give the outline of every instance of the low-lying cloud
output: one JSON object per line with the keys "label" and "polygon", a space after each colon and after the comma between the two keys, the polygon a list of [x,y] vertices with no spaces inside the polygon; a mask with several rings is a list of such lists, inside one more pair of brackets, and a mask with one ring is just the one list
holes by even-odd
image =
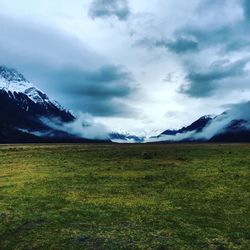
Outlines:
{"label": "low-lying cloud", "polygon": [[88,115],[90,114],[79,113],[76,118],[73,122],[65,123],[64,123],[59,120],[53,119],[47,120],[49,119],[41,119],[45,124],[53,129],[60,131],[66,132],[67,134],[77,136],[75,137],[94,140],[109,140],[109,135],[111,132],[106,126],[100,123],[96,122],[92,115]]}
{"label": "low-lying cloud", "polygon": [[191,141],[202,140],[206,140],[206,141],[211,139],[216,135],[220,134],[226,131],[230,130],[230,125],[236,121],[240,121],[239,126],[241,127],[233,128],[232,132],[237,132],[237,129],[241,129],[250,130],[250,102],[245,102],[247,103],[243,103],[231,105],[231,108],[226,111],[220,115],[213,118],[208,124],[201,132],[191,131],[186,132],[182,133],[178,133],[175,135],[162,135],[158,137],[148,139],[147,142],[174,141],[172,142],[178,141],[182,141],[187,140]]}

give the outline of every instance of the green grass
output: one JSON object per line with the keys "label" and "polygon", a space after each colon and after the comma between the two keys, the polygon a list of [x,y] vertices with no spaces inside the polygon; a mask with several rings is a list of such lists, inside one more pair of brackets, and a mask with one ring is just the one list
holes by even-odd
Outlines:
{"label": "green grass", "polygon": [[[250,145],[107,145],[97,145],[38,145],[0,146],[0,249],[189,249],[250,249]],[[153,159],[142,159],[145,152]]]}

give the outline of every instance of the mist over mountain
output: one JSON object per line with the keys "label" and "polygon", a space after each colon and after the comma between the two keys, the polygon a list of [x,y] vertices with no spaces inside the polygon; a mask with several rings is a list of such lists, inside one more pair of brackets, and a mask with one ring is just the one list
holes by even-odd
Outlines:
{"label": "mist over mountain", "polygon": [[210,115],[201,117],[190,125],[177,130],[167,130],[155,137],[151,137],[147,142],[160,142],[164,141],[177,142],[192,142],[196,141],[211,142],[250,142],[250,102],[232,105],[230,109],[217,116],[210,116]]}

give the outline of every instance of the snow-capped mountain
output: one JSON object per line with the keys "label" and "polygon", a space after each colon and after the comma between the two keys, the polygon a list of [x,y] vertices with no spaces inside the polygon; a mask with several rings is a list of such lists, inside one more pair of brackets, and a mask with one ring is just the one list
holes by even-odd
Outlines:
{"label": "snow-capped mountain", "polygon": [[29,138],[39,134],[49,136],[61,135],[66,136],[66,132],[56,131],[43,122],[43,118],[50,120],[54,119],[63,122],[72,122],[75,118],[71,113],[62,107],[56,101],[52,101],[45,93],[38,89],[21,74],[17,70],[9,68],[5,66],[0,66],[0,127],[0,138],[7,138],[7,139],[16,134],[22,136],[27,134]]}
{"label": "snow-capped mountain", "polygon": [[44,93],[38,89],[31,83],[20,73],[14,69],[11,69],[4,66],[0,66],[0,93],[3,99],[7,99],[3,96],[5,95],[9,98],[9,102],[16,103],[19,109],[28,113],[34,113],[37,115],[53,116],[59,118],[63,121],[70,121],[74,119],[73,115],[69,112],[63,108],[55,101],[50,100],[48,96]]}

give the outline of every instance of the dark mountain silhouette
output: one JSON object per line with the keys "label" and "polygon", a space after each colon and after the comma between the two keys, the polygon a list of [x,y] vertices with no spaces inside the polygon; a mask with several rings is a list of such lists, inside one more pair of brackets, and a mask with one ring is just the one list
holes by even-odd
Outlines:
{"label": "dark mountain silhouette", "polygon": [[190,125],[186,127],[184,127],[178,130],[167,130],[160,134],[163,135],[174,135],[182,133],[190,132],[192,131],[196,132],[200,132],[211,122],[213,118],[210,116],[204,116],[198,119],[198,120],[194,122]]}

